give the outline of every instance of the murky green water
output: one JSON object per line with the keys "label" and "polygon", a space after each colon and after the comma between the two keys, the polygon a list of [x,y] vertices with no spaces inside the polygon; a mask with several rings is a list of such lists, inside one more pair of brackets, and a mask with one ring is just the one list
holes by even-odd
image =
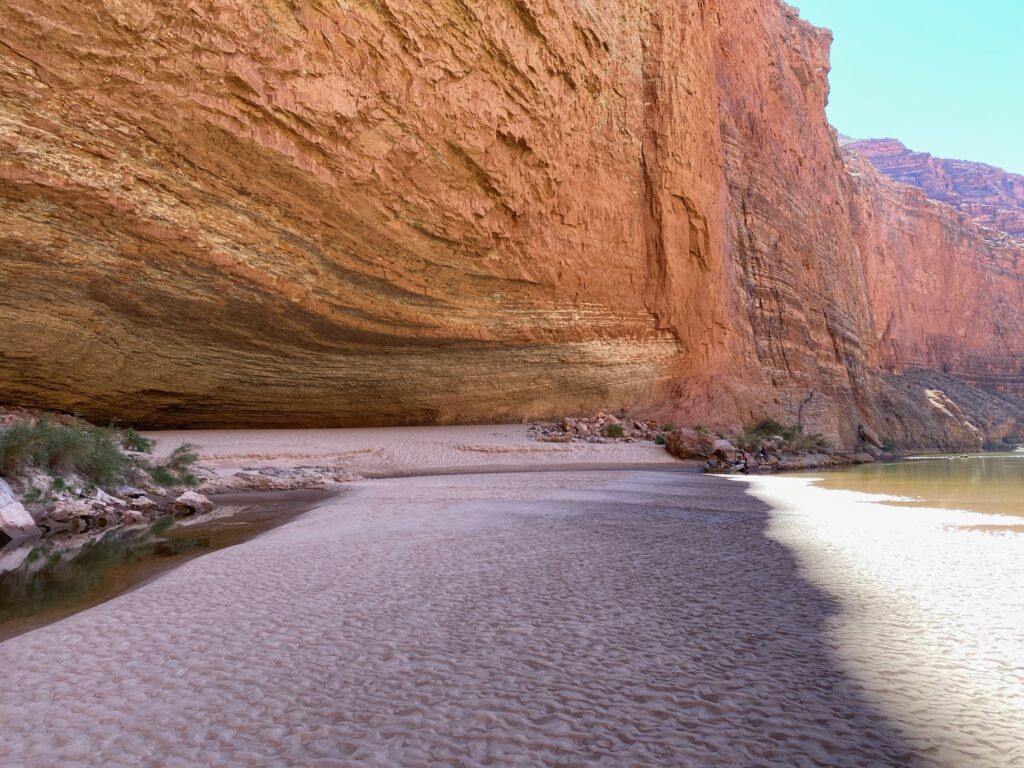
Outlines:
{"label": "murky green water", "polygon": [[176,521],[167,517],[148,526],[116,529],[90,539],[82,538],[44,540],[21,545],[11,544],[0,549],[0,641],[52,622],[110,599],[202,554],[237,544],[290,520],[332,494],[321,491],[291,491],[293,492],[226,494],[216,497],[218,508],[207,518]]}
{"label": "murky green water", "polygon": [[799,473],[803,476],[820,478],[820,487],[910,497],[913,501],[895,502],[899,505],[969,510],[982,513],[1024,516],[1024,452],[916,458],[894,462],[857,466],[821,472]]}

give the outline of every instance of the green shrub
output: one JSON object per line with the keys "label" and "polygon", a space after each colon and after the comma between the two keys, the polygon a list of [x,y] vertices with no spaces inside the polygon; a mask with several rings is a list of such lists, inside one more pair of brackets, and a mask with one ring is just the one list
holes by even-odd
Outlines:
{"label": "green shrub", "polygon": [[708,428],[702,424],[698,424],[693,427],[694,431],[704,434],[708,434],[709,432]]}
{"label": "green shrub", "polygon": [[10,475],[33,463],[35,440],[35,432],[30,424],[22,422],[13,424],[0,430],[0,475]]}
{"label": "green shrub", "polygon": [[38,503],[43,502],[46,498],[46,494],[38,488],[34,487],[24,494],[23,499],[24,503]]}
{"label": "green shrub", "polygon": [[671,432],[676,430],[677,426],[672,423],[667,423],[662,425],[662,430],[665,432]]}
{"label": "green shrub", "polygon": [[807,435],[803,435],[794,441],[787,443],[787,447],[792,450],[801,451],[826,451],[830,449],[831,445],[827,439],[822,435],[818,433]]}
{"label": "green shrub", "polygon": [[197,446],[189,443],[185,443],[174,449],[169,456],[166,465],[176,472],[187,472],[198,462],[199,456],[197,452]]}
{"label": "green shrub", "polygon": [[[802,428],[797,425],[786,425],[772,419],[766,419],[756,424],[746,426],[737,440],[738,447],[748,450],[756,450],[766,441],[777,436],[781,436],[785,443],[785,447],[791,450],[808,450],[797,446],[802,438]],[[808,436],[808,445],[816,445],[825,440],[819,435]]]}
{"label": "green shrub", "polygon": [[999,438],[986,441],[981,448],[985,451],[1015,451],[1022,441],[1019,437],[1010,435]]}
{"label": "green shrub", "polygon": [[606,424],[602,431],[605,437],[614,438],[620,438],[624,437],[624,431],[622,425],[611,423],[613,424]]}
{"label": "green shrub", "polygon": [[91,435],[84,430],[41,422],[38,429],[39,439],[35,456],[35,465],[43,467],[58,475],[66,475],[74,472],[88,461],[94,442]]}
{"label": "green shrub", "polygon": [[155,445],[155,441],[144,437],[132,428],[128,428],[121,431],[122,439],[122,447],[126,450],[141,453],[147,453],[151,451]]}
{"label": "green shrub", "polygon": [[146,468],[147,473],[149,474],[153,482],[164,487],[170,487],[175,485],[179,482],[176,476],[166,465],[156,465],[147,467]]}
{"label": "green shrub", "polygon": [[30,467],[46,471],[55,476],[50,489],[59,493],[68,487],[64,477],[75,475],[84,479],[86,490],[124,480],[126,472],[133,468],[144,470],[157,484],[169,487],[181,485],[193,486],[199,483],[192,471],[199,457],[195,445],[184,444],[175,449],[164,463],[155,465],[140,457],[129,458],[122,451],[122,447],[141,453],[152,448],[153,442],[144,438],[132,429],[122,431],[99,428],[78,420],[60,424],[46,419],[18,422],[0,429],[0,475],[10,475]]}
{"label": "green shrub", "polygon": [[164,517],[155,521],[150,527],[150,532],[156,535],[158,535],[166,532],[172,528],[175,522],[172,517]]}
{"label": "green shrub", "polygon": [[171,487],[181,485],[192,487],[198,484],[198,479],[190,472],[199,458],[195,445],[186,443],[173,450],[164,464],[154,464],[141,460],[137,460],[136,464],[148,473],[153,482],[164,487]]}
{"label": "green shrub", "polygon": [[63,424],[41,419],[34,422],[20,422],[0,430],[0,473],[9,474],[30,466],[45,470],[59,476],[76,474],[93,483],[108,483],[120,479],[129,464],[108,431],[77,421],[70,424]]}
{"label": "green shrub", "polygon": [[799,438],[803,430],[797,425],[786,425],[772,419],[766,419],[756,424],[753,428],[754,432],[765,435],[768,438],[775,436],[781,436],[787,441],[793,441]]}
{"label": "green shrub", "polygon": [[658,434],[655,438],[655,443],[658,445],[666,445],[666,439],[664,434]]}

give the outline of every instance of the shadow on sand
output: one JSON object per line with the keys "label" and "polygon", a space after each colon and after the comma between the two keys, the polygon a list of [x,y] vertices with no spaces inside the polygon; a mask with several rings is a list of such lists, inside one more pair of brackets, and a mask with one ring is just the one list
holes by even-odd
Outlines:
{"label": "shadow on sand", "polygon": [[913,754],[883,715],[865,697],[837,659],[828,636],[828,623],[843,608],[832,596],[803,579],[793,552],[767,536],[771,508],[745,492],[746,485],[721,479],[653,470],[618,479],[599,489],[575,524],[597,528],[621,517],[624,504],[649,523],[631,530],[614,527],[619,542],[636,537],[631,566],[642,571],[653,561],[671,562],[656,584],[621,581],[615,600],[627,605],[641,603],[647,620],[635,629],[634,645],[642,654],[648,628],[669,622],[681,631],[655,664],[668,685],[674,667],[698,683],[676,692],[687,704],[669,713],[688,742],[707,745],[707,758],[684,765],[785,766],[889,766],[907,768],[934,764]]}

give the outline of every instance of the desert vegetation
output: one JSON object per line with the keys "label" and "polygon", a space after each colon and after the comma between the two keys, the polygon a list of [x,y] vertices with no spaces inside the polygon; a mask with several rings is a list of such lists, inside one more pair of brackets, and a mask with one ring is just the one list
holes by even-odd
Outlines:
{"label": "desert vegetation", "polygon": [[[126,481],[141,471],[158,486],[195,486],[197,481],[192,471],[198,459],[194,446],[187,444],[178,447],[164,461],[154,461],[142,455],[152,450],[154,444],[134,430],[98,427],[79,419],[57,419],[42,417],[16,420],[0,428],[0,476],[13,477],[28,472],[41,472],[51,476],[50,490],[59,493],[69,488],[69,478],[78,478],[84,486],[100,487]],[[46,495],[44,491],[37,489],[39,495]]]}
{"label": "desert vegetation", "polygon": [[736,444],[741,448],[748,451],[756,451],[766,443],[774,441],[780,443],[777,447],[787,451],[796,452],[828,451],[831,447],[828,440],[818,433],[805,434],[800,425],[788,425],[772,419],[766,419],[757,423],[745,426],[742,433],[737,437]]}

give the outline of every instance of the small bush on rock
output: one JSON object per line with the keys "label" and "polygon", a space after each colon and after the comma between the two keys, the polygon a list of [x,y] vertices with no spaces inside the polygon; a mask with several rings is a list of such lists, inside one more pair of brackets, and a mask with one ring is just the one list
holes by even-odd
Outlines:
{"label": "small bush on rock", "polygon": [[122,447],[126,450],[141,453],[147,453],[151,451],[155,445],[155,441],[144,437],[132,428],[128,428],[121,431],[122,439]]}
{"label": "small bush on rock", "polygon": [[38,488],[31,488],[23,497],[24,502],[30,504],[35,503],[39,503],[46,500],[46,494]]}
{"label": "small bush on rock", "polygon": [[173,450],[164,464],[153,464],[140,460],[136,462],[150,477],[154,483],[163,487],[184,486],[193,487],[198,485],[198,480],[191,472],[199,458],[195,445],[186,443]]}
{"label": "small bush on rock", "polygon": [[808,435],[802,435],[797,440],[787,443],[788,449],[796,451],[821,452],[829,450],[831,446],[827,439],[822,435],[818,433]]}
{"label": "small bush on rock", "polygon": [[756,451],[764,444],[772,439],[782,438],[781,448],[794,452],[823,452],[831,450],[831,445],[827,439],[819,433],[805,434],[799,425],[787,425],[772,419],[766,419],[758,423],[745,427],[743,432],[736,441],[739,447],[748,451]]}
{"label": "small bush on rock", "polygon": [[617,439],[624,437],[624,431],[622,425],[612,423],[605,426],[602,431],[605,437]]}

